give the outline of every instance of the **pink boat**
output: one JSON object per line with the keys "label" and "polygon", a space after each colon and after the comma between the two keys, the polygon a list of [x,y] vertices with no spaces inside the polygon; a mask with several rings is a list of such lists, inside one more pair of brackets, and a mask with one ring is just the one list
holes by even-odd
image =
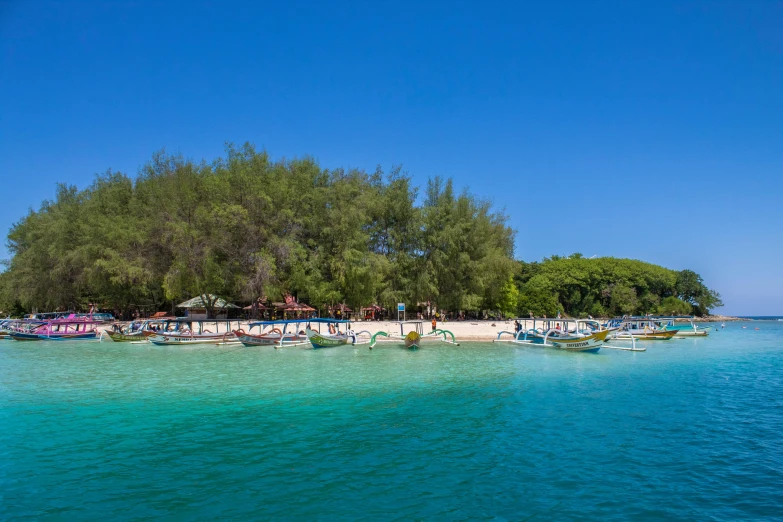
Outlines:
{"label": "pink boat", "polygon": [[22,321],[13,329],[9,331],[9,335],[13,340],[22,341],[61,340],[78,340],[93,339],[97,337],[96,327],[101,322],[85,316],[78,317],[73,313],[66,317],[44,321]]}

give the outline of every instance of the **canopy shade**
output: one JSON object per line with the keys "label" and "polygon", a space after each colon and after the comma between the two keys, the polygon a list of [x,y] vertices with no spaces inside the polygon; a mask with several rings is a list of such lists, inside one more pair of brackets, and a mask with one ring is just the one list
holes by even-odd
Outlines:
{"label": "canopy shade", "polygon": [[344,312],[352,312],[353,310],[344,303],[340,304],[334,305],[330,307],[330,310],[340,310]]}
{"label": "canopy shade", "polygon": [[[179,308],[192,309],[204,309],[206,306],[201,296],[197,296],[176,306]],[[211,294],[207,294],[208,300],[215,300],[214,307],[219,309],[234,308],[239,308],[239,307],[226,301]]]}

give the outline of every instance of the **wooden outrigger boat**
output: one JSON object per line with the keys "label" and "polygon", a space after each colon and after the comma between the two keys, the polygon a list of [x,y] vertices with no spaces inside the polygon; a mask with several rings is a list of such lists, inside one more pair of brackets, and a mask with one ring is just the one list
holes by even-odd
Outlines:
{"label": "wooden outrigger boat", "polygon": [[[654,318],[663,322],[666,330],[677,332],[677,338],[688,337],[707,337],[711,328],[710,326],[704,327],[696,325],[693,320],[693,316],[677,316],[665,317],[660,317]],[[677,321],[687,321],[688,324],[676,324]]]}
{"label": "wooden outrigger boat", "polygon": [[[350,329],[350,321],[324,318],[315,318],[311,319],[301,319],[262,321],[251,323],[248,328],[260,327],[262,331],[258,334],[237,330],[232,333],[247,347],[257,346],[273,346],[277,348],[309,344],[315,349],[348,345],[366,344],[369,340],[370,335],[368,331],[356,332]],[[329,333],[322,333],[323,324],[329,327]],[[345,325],[345,331],[340,331],[340,325]]]}
{"label": "wooden outrigger boat", "polygon": [[[248,347],[265,346],[273,346],[277,348],[285,346],[294,346],[306,344],[309,342],[304,331],[299,328],[300,324],[307,322],[307,320],[298,319],[296,320],[280,320],[260,321],[249,323],[247,332],[242,329],[233,330],[233,333],[240,343]],[[254,334],[249,331],[257,327],[262,331],[258,334]],[[292,324],[293,332],[287,331]]]}
{"label": "wooden outrigger boat", "polygon": [[0,339],[10,339],[10,333],[16,326],[20,321],[13,319],[7,319],[0,321]]}
{"label": "wooden outrigger boat", "polygon": [[[235,344],[240,343],[232,331],[240,328],[241,321],[235,320],[177,318],[164,321],[160,330],[144,330],[143,334],[150,343],[160,346],[206,344],[218,345],[223,344]],[[220,331],[221,325],[225,325],[225,331]],[[214,331],[210,330],[210,326],[214,327]]]}
{"label": "wooden outrigger boat", "polygon": [[[428,344],[434,342],[444,343],[459,346],[452,332],[441,329],[436,329],[428,333],[424,333],[423,328],[423,321],[401,321],[396,323],[400,326],[400,334],[394,334],[381,331],[373,335],[370,341],[370,349],[374,348],[379,342],[379,337],[384,339],[380,342],[392,344],[403,347],[410,350],[417,350],[424,344]],[[405,326],[411,326],[414,328],[406,333]]]}
{"label": "wooden outrigger boat", "polygon": [[[527,326],[528,322],[533,321],[532,327],[521,327],[514,332],[504,331],[499,332],[495,342],[509,342],[517,344],[551,347],[574,352],[598,352],[611,332],[611,330],[601,326],[597,321],[582,319],[558,318],[529,318],[529,319],[516,319],[517,324]],[[513,337],[511,339],[503,338],[504,335]]]}
{"label": "wooden outrigger boat", "polygon": [[622,339],[628,339],[631,335],[637,340],[653,340],[666,341],[672,339],[678,334],[678,330],[670,330],[665,327],[661,321],[649,316],[637,317],[625,316],[621,318],[615,318],[609,321],[606,325],[609,329],[614,328],[618,331],[613,333],[609,340]]}
{"label": "wooden outrigger boat", "polygon": [[[369,343],[371,336],[370,332],[366,330],[355,332],[350,327],[351,322],[347,320],[342,320],[323,318],[310,320],[305,331],[308,339],[314,349],[324,348],[345,345],[360,345]],[[322,333],[322,325],[327,325],[330,333]],[[340,325],[345,325],[345,331],[340,331]],[[318,331],[311,327],[313,325],[318,325]]]}
{"label": "wooden outrigger boat", "polygon": [[163,326],[165,322],[175,318],[171,317],[165,317],[152,320],[135,321],[127,324],[118,323],[114,323],[111,330],[106,330],[105,333],[113,342],[148,342],[147,338],[144,334],[145,331],[157,331],[157,326]]}
{"label": "wooden outrigger boat", "polygon": [[9,330],[8,334],[10,338],[16,341],[34,341],[51,340],[55,341],[72,340],[87,340],[97,338],[97,326],[101,322],[93,320],[88,317],[78,317],[73,313],[67,317],[45,321],[35,320],[22,320]]}

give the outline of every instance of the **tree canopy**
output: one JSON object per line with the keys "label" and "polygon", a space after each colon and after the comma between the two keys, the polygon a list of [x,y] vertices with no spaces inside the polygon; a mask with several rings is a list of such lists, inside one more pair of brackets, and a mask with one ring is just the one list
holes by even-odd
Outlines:
{"label": "tree canopy", "polygon": [[603,317],[611,315],[640,314],[689,314],[706,315],[714,308],[722,305],[719,294],[705,286],[700,276],[689,270],[676,271],[641,261],[608,257],[591,259],[576,254],[568,257],[553,256],[541,262],[526,263],[520,261],[516,280],[520,290],[518,309],[519,315],[554,315],[559,311],[571,316],[586,316]]}
{"label": "tree canopy", "polygon": [[706,312],[721,304],[719,294],[706,288],[700,276],[691,271],[677,272],[638,261],[607,258],[589,260],[577,255],[531,263],[514,261],[514,233],[504,212],[493,210],[491,203],[454,188],[451,179],[430,178],[421,196],[409,176],[396,167],[389,172],[321,168],[312,158],[271,160],[267,153],[247,144],[240,147],[229,145],[223,158],[199,163],[160,151],[134,177],[110,171],[100,175],[84,190],[65,184],[58,185],[54,200],[45,202],[12,226],[6,242],[11,255],[0,278],[0,308],[7,311],[86,309],[89,303],[122,313],[141,308],[148,310],[171,309],[172,304],[197,295],[212,295],[247,304],[266,298],[277,300],[289,293],[319,309],[342,302],[355,309],[375,303],[390,309],[399,301],[413,307],[424,301],[446,311],[553,314],[557,312],[600,315],[664,310]]}
{"label": "tree canopy", "polygon": [[160,152],[133,178],[112,171],[101,175],[85,190],[59,184],[55,200],[45,202],[13,226],[7,238],[11,258],[2,277],[3,301],[15,303],[24,309],[84,309],[88,303],[120,311],[142,306],[156,309],[196,295],[216,295],[243,302],[290,293],[318,308],[342,301],[355,308],[375,303],[391,308],[397,301],[414,305],[425,300],[445,309],[476,310],[498,307],[503,285],[513,276],[513,231],[506,225],[506,215],[492,211],[490,204],[464,192],[456,195],[451,180],[434,179],[429,182],[424,203],[417,205],[417,190],[399,167],[388,173],[321,169],[312,158],[271,161],[267,153],[248,146],[227,148],[226,155],[210,163],[198,163]]}

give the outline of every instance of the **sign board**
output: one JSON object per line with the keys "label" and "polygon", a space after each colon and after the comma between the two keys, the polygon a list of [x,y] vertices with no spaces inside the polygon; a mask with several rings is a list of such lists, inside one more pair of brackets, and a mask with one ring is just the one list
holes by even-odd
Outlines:
{"label": "sign board", "polygon": [[404,312],[405,310],[405,303],[398,303],[397,308],[398,306],[398,312]]}

